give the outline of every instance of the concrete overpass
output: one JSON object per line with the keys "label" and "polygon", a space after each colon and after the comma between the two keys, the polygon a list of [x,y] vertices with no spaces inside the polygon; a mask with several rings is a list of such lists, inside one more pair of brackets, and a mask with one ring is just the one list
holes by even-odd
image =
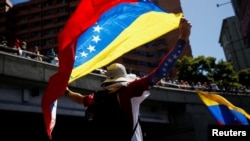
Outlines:
{"label": "concrete overpass", "polygon": [[[46,140],[46,136],[40,104],[41,99],[50,77],[52,75],[57,71],[57,66],[47,63],[25,58],[0,51],[0,100],[1,124],[4,131],[3,136],[8,136],[9,139],[16,137],[11,134],[20,133],[19,137],[20,139],[42,141]],[[147,141],[155,140],[160,141],[166,140],[171,141],[187,140],[190,141],[207,141],[207,124],[216,124],[206,107],[201,101],[194,91],[156,86],[150,90],[152,95],[141,105],[141,115],[143,123],[142,124],[148,136]],[[58,101],[57,122],[53,132],[54,140],[79,140],[84,134],[84,123],[81,122],[85,111],[83,107],[74,103],[67,98],[63,96]],[[83,77],[71,84],[70,87],[75,90],[85,94],[95,90],[101,89],[100,84],[104,80],[105,76],[93,73]],[[223,96],[235,105],[241,107],[247,111],[250,111],[250,97],[246,95],[231,95],[227,94]],[[54,87],[58,87],[56,83]]]}

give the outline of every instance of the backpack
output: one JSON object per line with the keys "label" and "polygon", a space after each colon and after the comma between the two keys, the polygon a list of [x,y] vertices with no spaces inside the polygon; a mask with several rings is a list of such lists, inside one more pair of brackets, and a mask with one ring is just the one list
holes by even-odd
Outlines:
{"label": "backpack", "polygon": [[119,92],[109,93],[109,91],[107,90],[100,90],[102,91],[97,91],[94,95],[94,103],[87,108],[85,112],[86,132],[84,136],[87,134],[89,140],[93,141],[103,139],[101,140],[116,141],[131,141],[132,136],[134,132],[129,129],[129,124],[127,120],[125,120],[121,107],[118,100],[118,96]]}

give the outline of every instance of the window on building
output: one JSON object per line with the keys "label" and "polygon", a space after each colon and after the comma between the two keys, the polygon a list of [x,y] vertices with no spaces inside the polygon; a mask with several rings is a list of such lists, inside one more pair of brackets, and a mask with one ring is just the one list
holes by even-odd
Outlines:
{"label": "window on building", "polygon": [[57,0],[57,4],[66,3],[66,0]]}
{"label": "window on building", "polygon": [[43,7],[48,7],[53,5],[53,1],[49,0],[48,0],[43,3]]}
{"label": "window on building", "polygon": [[54,14],[54,10],[47,10],[42,13],[43,17],[50,16]]}
{"label": "window on building", "polygon": [[68,19],[67,18],[66,16],[61,16],[63,17],[58,17],[57,19],[57,23],[64,22]]}
{"label": "window on building", "polygon": [[33,31],[30,35],[31,38],[34,38],[41,37],[41,33],[38,31],[34,32]]}
{"label": "window on building", "polygon": [[36,28],[41,27],[41,23],[39,22],[35,22],[30,24],[31,28]]}
{"label": "window on building", "polygon": [[18,31],[26,31],[28,28],[27,24],[23,24],[18,27]]}
{"label": "window on building", "polygon": [[53,24],[53,19],[47,19],[49,20],[44,20],[43,25],[44,26],[50,25]]}
{"label": "window on building", "polygon": [[54,30],[52,29],[47,29],[43,31],[43,35],[50,35],[54,34]]}
{"label": "window on building", "polygon": [[33,13],[35,14],[31,14],[29,18],[30,20],[39,19],[41,18],[40,13]]}
{"label": "window on building", "polygon": [[45,45],[50,45],[55,43],[55,40],[53,39],[47,39],[45,40],[44,41]]}
{"label": "window on building", "polygon": [[40,9],[41,8],[41,4],[39,3],[35,3],[37,4],[33,4],[31,7],[35,9]]}
{"label": "window on building", "polygon": [[57,9],[57,13],[67,12],[67,9],[65,7],[61,7]]}

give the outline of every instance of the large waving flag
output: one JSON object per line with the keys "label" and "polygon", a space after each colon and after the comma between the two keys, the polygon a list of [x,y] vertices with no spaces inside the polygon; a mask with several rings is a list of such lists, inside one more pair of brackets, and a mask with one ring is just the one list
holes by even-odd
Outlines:
{"label": "large waving flag", "polygon": [[221,125],[249,125],[250,116],[246,111],[241,108],[235,106],[226,99],[223,97],[217,94],[202,92],[204,91],[197,90],[197,92],[202,101],[204,102],[213,116],[217,121],[218,124]]}
{"label": "large waving flag", "polygon": [[180,14],[167,13],[148,0],[139,1],[141,0],[81,0],[76,10],[67,22],[64,28],[58,37],[59,43],[59,50],[58,54],[59,58],[59,67],[57,73],[50,77],[49,83],[44,94],[41,102],[48,136],[51,138],[51,133],[53,129],[51,125],[52,118],[50,105],[60,97],[64,92],[68,84],[89,73],[95,69],[100,68],[108,64],[124,54],[139,46],[144,44],[157,38],[179,27],[180,18],[184,15]]}
{"label": "large waving flag", "polygon": [[77,40],[76,49],[76,57],[73,68],[70,78],[70,82],[71,82],[89,73],[95,69],[103,66],[111,62],[117,58],[131,50],[152,40],[178,27],[179,21],[182,16],[181,14],[176,15],[174,14],[169,14],[163,11],[152,3],[144,2],[139,2],[137,3],[122,3],[112,8],[103,14],[98,21],[85,32],[81,34]]}

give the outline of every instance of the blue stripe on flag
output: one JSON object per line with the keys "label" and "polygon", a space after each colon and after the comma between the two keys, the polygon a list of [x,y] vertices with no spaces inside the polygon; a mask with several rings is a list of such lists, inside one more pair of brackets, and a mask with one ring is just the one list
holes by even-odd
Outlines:
{"label": "blue stripe on flag", "polygon": [[[163,10],[151,3],[145,3],[141,2],[141,3],[132,4],[126,3],[120,4],[113,8],[108,11],[101,16],[99,21],[80,36],[77,41],[76,49],[76,53],[75,60],[73,68],[75,68],[83,64],[87,61],[92,59],[106,47],[124,30],[139,17],[144,14],[148,12],[156,11],[157,12],[162,12]],[[125,13],[126,14],[121,14],[121,13]],[[105,20],[108,19],[110,20]]]}

